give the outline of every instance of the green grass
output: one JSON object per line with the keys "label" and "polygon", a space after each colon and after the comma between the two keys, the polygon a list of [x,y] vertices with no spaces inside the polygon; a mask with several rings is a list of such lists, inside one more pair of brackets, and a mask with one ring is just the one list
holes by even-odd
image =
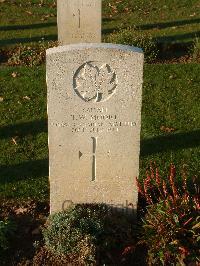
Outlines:
{"label": "green grass", "polygon": [[[48,156],[47,133],[45,69],[44,66],[30,68],[22,67],[5,67],[0,69],[0,95],[4,100],[0,104],[0,198],[21,198],[25,199],[29,198],[43,200],[48,199]],[[144,175],[146,167],[149,165],[150,161],[156,161],[162,172],[166,172],[171,162],[175,163],[179,170],[185,163],[191,175],[195,174],[199,174],[200,164],[200,111],[199,100],[200,96],[199,85],[200,79],[199,74],[200,66],[197,64],[179,64],[175,65],[145,65],[143,96],[142,129],[142,133],[140,169],[141,176]],[[169,133],[164,132],[159,129],[163,126],[176,129],[176,131]],[[17,77],[12,77],[12,72],[17,72]]]}
{"label": "green grass", "polygon": [[[48,158],[46,117],[46,96],[45,73],[44,68],[1,68],[0,87],[0,93],[4,100],[0,105],[0,147],[1,152],[0,159],[0,195],[8,197],[18,197],[32,198],[36,197],[42,199],[47,197],[48,186],[47,182],[48,170]],[[13,72],[20,76],[15,78],[11,77]],[[17,141],[15,145],[13,139]],[[27,96],[30,100],[26,99]]]}
{"label": "green grass", "polygon": [[6,1],[0,4],[1,22],[0,30],[1,32],[1,36],[0,45],[4,46],[13,44],[35,42],[42,41],[43,39],[48,40],[57,40],[56,25],[56,8],[51,0],[45,0],[43,6],[39,6],[41,1],[36,0],[28,1],[18,0],[10,3],[10,1]]}
{"label": "green grass", "polygon": [[[175,163],[179,172],[184,165],[189,170],[190,176],[200,174],[200,111],[199,100],[200,94],[199,87],[200,79],[199,74],[200,68],[199,64],[175,64],[173,65],[146,65],[144,76],[145,80],[143,91],[142,133],[141,154],[141,174],[144,175],[146,166],[148,165],[150,161],[156,161],[162,171],[166,173],[168,172],[170,162]],[[176,130],[170,133],[161,131],[161,127],[174,129]]]}
{"label": "green grass", "polygon": [[[133,27],[140,28],[141,30],[149,33],[156,38],[157,41],[162,42],[189,42],[196,36],[200,35],[200,5],[198,0],[184,0],[180,1],[176,0],[136,0],[132,1],[128,0],[120,1],[113,0],[111,1],[104,1],[104,15],[107,16],[110,12],[112,16],[110,21],[104,22],[104,29],[108,32],[108,28],[127,27],[131,26]],[[116,6],[117,13],[112,13],[112,7],[108,7],[108,2],[111,3],[111,6]]]}
{"label": "green grass", "polygon": [[[154,36],[159,42],[191,42],[194,38],[200,34],[200,5],[198,0],[153,0],[136,0],[132,1],[128,0],[119,1],[113,0],[103,0],[103,37],[108,34],[119,28],[129,27],[129,26],[141,28],[141,32],[148,32]],[[0,43],[1,46],[14,45],[21,43],[28,43],[40,41],[44,39],[48,41],[57,39],[56,16],[56,7],[53,0],[43,0],[44,4],[40,6],[41,0],[36,0],[28,1],[20,0],[10,1],[6,0],[0,4],[1,21],[0,26],[0,34],[1,38]]]}

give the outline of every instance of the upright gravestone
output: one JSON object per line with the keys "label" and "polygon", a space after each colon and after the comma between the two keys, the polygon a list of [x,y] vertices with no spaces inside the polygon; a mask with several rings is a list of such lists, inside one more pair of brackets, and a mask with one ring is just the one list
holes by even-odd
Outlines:
{"label": "upright gravestone", "polygon": [[69,203],[105,203],[120,208],[136,208],[137,200],[137,190],[134,177],[138,176],[139,166],[140,140],[143,61],[143,54],[140,49],[128,46],[108,44],[75,44],[47,50],[47,74],[48,96],[49,138],[51,203],[51,212],[56,212],[66,208]]}
{"label": "upright gravestone", "polygon": [[57,13],[58,35],[58,40],[61,46],[62,45],[76,43],[89,43],[87,42],[100,43],[101,41],[101,0],[57,0]]}

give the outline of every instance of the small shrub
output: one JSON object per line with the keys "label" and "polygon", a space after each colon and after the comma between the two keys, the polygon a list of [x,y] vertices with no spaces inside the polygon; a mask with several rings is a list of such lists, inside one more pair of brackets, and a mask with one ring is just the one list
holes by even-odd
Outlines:
{"label": "small shrub", "polygon": [[79,206],[80,207],[70,209],[64,212],[59,213],[54,215],[50,217],[47,223],[46,229],[44,231],[44,237],[46,245],[52,252],[58,255],[63,256],[63,255],[68,256],[78,257],[78,259],[86,262],[90,260],[93,261],[95,260],[94,255],[95,251],[92,242],[102,231],[102,224],[98,216],[94,214],[91,218],[91,210],[87,208],[85,210]]}
{"label": "small shrub", "polygon": [[200,253],[199,244],[200,246],[200,202],[199,187],[195,182],[193,185],[193,193],[189,192],[188,186],[188,181],[185,174],[183,176],[181,182],[175,179],[175,167],[171,164],[170,174],[168,179],[164,179],[159,176],[158,169],[154,170],[151,166],[151,173],[147,172],[147,176],[143,182],[138,182],[139,191],[146,200],[149,205],[143,223],[143,240],[146,244],[148,248],[148,259],[149,265],[189,265],[189,263],[199,263]]}
{"label": "small shrub", "polygon": [[157,57],[158,53],[157,46],[151,35],[150,35],[146,33],[141,33],[132,28],[127,28],[125,29],[121,29],[117,32],[110,34],[106,40],[108,42],[112,43],[116,43],[134,46],[138,47],[143,49],[145,57],[145,62],[150,63],[154,62]]}
{"label": "small shrub", "polygon": [[41,64],[44,63],[46,55],[46,49],[50,48],[57,45],[57,43],[55,42],[51,42],[47,43],[40,41],[42,42],[38,42],[38,44],[34,45],[22,45],[22,44],[17,47],[16,47],[9,52],[8,59],[8,65],[13,66],[20,65],[31,66],[36,66]]}
{"label": "small shrub", "polygon": [[193,61],[196,62],[200,63],[200,38],[196,37],[193,43],[193,45],[191,49],[191,56]]}
{"label": "small shrub", "polygon": [[88,205],[77,205],[63,212],[50,216],[43,232],[46,246],[55,256],[68,257],[70,261],[76,262],[82,264],[95,264],[98,257],[105,262],[106,256],[111,250],[116,249],[124,250],[124,249],[130,242],[131,232],[131,223],[119,213],[115,212],[111,213],[106,205]]}
{"label": "small shrub", "polygon": [[16,226],[12,221],[6,220],[8,221],[2,221],[1,219],[0,224],[0,251],[3,251],[7,250],[10,246],[10,242],[11,238],[14,234],[16,227]]}

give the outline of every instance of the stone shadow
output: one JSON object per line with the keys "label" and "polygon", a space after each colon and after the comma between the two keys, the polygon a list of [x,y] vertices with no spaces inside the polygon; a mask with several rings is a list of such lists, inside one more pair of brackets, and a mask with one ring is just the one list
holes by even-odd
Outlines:
{"label": "stone shadow", "polygon": [[[13,183],[23,179],[32,178],[36,178],[41,177],[48,176],[48,158],[44,158],[46,159],[36,160],[32,160],[13,165],[0,165],[0,184]],[[26,122],[13,125],[9,125],[4,127],[0,127],[0,139],[16,137],[15,136],[23,137],[29,135],[36,135],[42,132],[47,132],[47,120],[45,119],[40,119],[42,120]]]}
{"label": "stone shadow", "polygon": [[48,27],[55,26],[57,25],[56,22],[49,22],[47,23],[40,23],[36,24],[20,25],[10,25],[0,26],[0,31],[5,31],[20,30],[34,29],[38,29]]}
{"label": "stone shadow", "polygon": [[169,135],[163,136],[159,136],[149,139],[145,139],[141,141],[141,156],[146,156],[151,155],[156,153],[160,153],[166,151],[177,150],[186,148],[190,148],[200,146],[200,130],[194,130],[196,131],[192,131],[183,133],[177,133]]}
{"label": "stone shadow", "polygon": [[192,42],[185,42],[179,43],[181,42],[176,43],[168,42],[159,42],[158,44],[157,42],[158,52],[158,59],[161,60],[177,60],[183,56],[189,56],[191,52]]}
{"label": "stone shadow", "polygon": [[48,159],[41,159],[43,160],[38,160],[23,162],[19,164],[13,165],[0,165],[0,184],[3,185],[5,184],[18,182],[18,181],[30,178],[38,178],[46,176],[48,176],[49,172],[48,165]]}
{"label": "stone shadow", "polygon": [[55,35],[51,34],[53,35],[42,36],[28,37],[17,38],[7,39],[0,40],[0,45],[3,46],[14,44],[19,44],[35,42],[44,41],[57,41],[57,35]]}
{"label": "stone shadow", "polygon": [[110,34],[114,32],[116,32],[122,29],[125,29],[123,28],[119,28],[115,27],[117,28],[107,28],[102,30],[102,34],[106,34],[104,35]]}
{"label": "stone shadow", "polygon": [[31,134],[31,135],[35,135],[42,132],[47,132],[47,119],[40,119],[42,120],[26,122],[13,125],[3,126],[5,127],[0,127],[0,139],[5,138],[9,138],[17,136],[22,137]]}
{"label": "stone shadow", "polygon": [[180,26],[186,25],[195,24],[200,22],[200,18],[195,18],[197,19],[183,20],[174,21],[166,22],[156,23],[150,24],[146,24],[138,26],[139,29],[144,30],[148,30],[156,28],[160,29],[164,29],[164,28]]}
{"label": "stone shadow", "polygon": [[[169,151],[173,150],[175,151],[180,149],[196,147],[200,146],[200,129],[197,130],[183,133],[178,133],[170,134],[163,136],[157,136],[153,138],[141,140],[141,157],[146,156],[158,153],[161,153],[165,151]],[[36,178],[46,176],[48,176],[48,158],[38,160],[32,160],[24,162],[14,165],[0,165],[0,183],[3,184],[8,183],[12,183],[22,179],[29,178]],[[0,128],[0,139],[6,138],[10,138],[16,136],[22,137],[28,135],[34,135],[38,134],[42,132],[47,132],[47,119],[42,119],[38,121],[33,121],[22,123],[15,125],[11,125]]]}
{"label": "stone shadow", "polygon": [[110,17],[105,17],[107,18],[102,18],[102,22],[105,22],[116,21],[116,18]]}
{"label": "stone shadow", "polygon": [[176,42],[183,41],[188,39],[192,39],[196,37],[199,37],[200,35],[200,31],[196,31],[194,32],[193,32],[177,35],[161,36],[155,37],[155,41],[159,43],[172,43],[176,41]]}

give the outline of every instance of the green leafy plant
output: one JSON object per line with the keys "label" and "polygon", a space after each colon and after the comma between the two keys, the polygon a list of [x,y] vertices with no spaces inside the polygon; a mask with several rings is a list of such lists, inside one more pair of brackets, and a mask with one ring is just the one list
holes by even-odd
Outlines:
{"label": "green leafy plant", "polygon": [[145,57],[145,61],[148,63],[155,62],[153,61],[157,58],[158,52],[157,46],[151,35],[150,35],[146,33],[142,33],[138,31],[133,28],[130,27],[125,29],[120,29],[120,30],[111,34],[107,37],[106,41],[112,43],[117,43],[122,44],[135,46],[143,49]]}
{"label": "green leafy plant", "polygon": [[45,228],[43,232],[46,248],[56,256],[67,257],[72,261],[82,264],[95,264],[98,258],[103,261],[109,260],[111,251],[115,249],[123,251],[125,247],[130,246],[131,236],[131,228],[132,224],[120,213],[115,211],[113,213],[108,206],[101,204],[87,204],[89,205],[83,204],[74,206],[63,212],[58,213],[49,217]]}
{"label": "green leafy plant", "polygon": [[191,50],[191,56],[193,61],[196,62],[200,63],[200,38],[196,37],[193,43]]}
{"label": "green leafy plant", "polygon": [[176,180],[176,174],[174,165],[171,165],[169,177],[167,179],[161,178],[157,169],[154,169],[151,165],[151,171],[147,173],[146,177],[142,182],[138,182],[139,193],[143,196],[149,205],[147,208],[147,212],[143,221],[143,236],[142,241],[145,242],[148,248],[148,261],[149,265],[187,265],[190,263],[199,263],[200,253],[200,203],[199,186],[193,181],[193,187],[189,188],[188,179],[184,173],[181,180]]}
{"label": "green leafy plant", "polygon": [[16,224],[15,226],[14,222],[8,220],[4,221],[1,220],[0,223],[0,251],[4,251],[8,249],[10,245],[10,241],[12,236],[13,236],[16,229]]}
{"label": "green leafy plant", "polygon": [[88,208],[84,209],[80,207],[75,208],[71,208],[67,211],[56,214],[50,217],[47,223],[46,229],[43,232],[46,245],[52,252],[58,255],[63,255],[76,257],[77,255],[78,260],[85,261],[95,261],[94,255],[95,251],[92,241],[94,239],[102,232],[103,226],[98,216],[99,215],[94,214],[91,218],[91,210]]}

